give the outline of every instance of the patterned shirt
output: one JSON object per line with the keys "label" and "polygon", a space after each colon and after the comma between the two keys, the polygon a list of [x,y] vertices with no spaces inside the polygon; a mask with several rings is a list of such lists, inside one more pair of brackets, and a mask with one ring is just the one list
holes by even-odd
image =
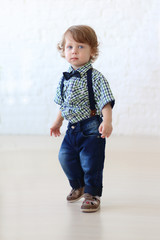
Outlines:
{"label": "patterned shirt", "polygon": [[[92,66],[90,62],[75,70],[80,73],[81,77],[82,78],[78,78],[75,76],[71,77],[69,80],[65,80],[64,83],[63,94],[63,98],[62,100],[61,93],[61,85],[62,77],[58,85],[55,98],[54,100],[59,106],[60,104],[60,109],[63,117],[70,122],[73,123],[86,119],[90,117],[90,108],[88,91],[87,84],[87,72]],[[92,83],[95,101],[96,103],[96,115],[102,115],[102,110],[105,105],[109,103],[110,103],[113,108],[115,101],[108,82],[106,79],[100,72],[93,68],[92,73]],[[68,72],[72,72],[74,70],[73,69],[70,65]]]}

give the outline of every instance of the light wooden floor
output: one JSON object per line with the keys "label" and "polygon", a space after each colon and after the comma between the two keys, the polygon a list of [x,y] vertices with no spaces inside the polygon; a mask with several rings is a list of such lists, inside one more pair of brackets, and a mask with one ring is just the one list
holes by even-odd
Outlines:
{"label": "light wooden floor", "polygon": [[108,141],[106,149],[106,160],[104,174],[104,190],[102,200],[101,208],[100,212],[87,214],[80,211],[82,200],[73,204],[68,204],[65,199],[66,196],[70,190],[67,180],[60,167],[57,158],[59,148],[62,138],[53,138],[45,136],[0,136],[0,240],[105,240],[160,240],[160,139],[147,137],[116,137],[112,136]]}

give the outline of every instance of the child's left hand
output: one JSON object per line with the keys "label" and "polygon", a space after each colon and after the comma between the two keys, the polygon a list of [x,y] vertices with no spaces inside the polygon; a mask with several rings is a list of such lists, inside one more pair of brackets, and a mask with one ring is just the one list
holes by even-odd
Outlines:
{"label": "child's left hand", "polygon": [[113,128],[112,129],[112,124],[111,123],[107,123],[103,121],[100,125],[99,128],[99,133],[100,133],[102,138],[108,137],[107,138],[111,135]]}

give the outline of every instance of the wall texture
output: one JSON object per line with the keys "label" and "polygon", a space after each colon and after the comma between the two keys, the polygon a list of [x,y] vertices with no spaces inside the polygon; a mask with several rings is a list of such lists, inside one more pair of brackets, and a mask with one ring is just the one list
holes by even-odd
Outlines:
{"label": "wall texture", "polygon": [[[67,70],[68,64],[59,55],[56,49],[56,45],[63,33],[70,25],[79,24],[88,24],[96,30],[100,44],[100,56],[93,66],[104,74],[110,83],[111,87],[116,99],[116,104],[113,113],[114,135],[147,135],[160,136],[160,43],[160,23],[159,19],[160,7],[160,0],[154,0],[76,0],[0,0],[0,134],[49,134],[49,128],[55,118],[59,107],[54,104],[53,99],[58,81],[62,71]],[[61,131],[64,132],[66,125],[66,121]]]}

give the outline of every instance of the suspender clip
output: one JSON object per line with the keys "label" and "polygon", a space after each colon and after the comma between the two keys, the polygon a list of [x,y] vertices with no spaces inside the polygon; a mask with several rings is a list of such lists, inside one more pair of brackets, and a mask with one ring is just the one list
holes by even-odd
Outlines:
{"label": "suspender clip", "polygon": [[90,116],[92,117],[96,115],[96,109],[92,110],[91,109]]}

